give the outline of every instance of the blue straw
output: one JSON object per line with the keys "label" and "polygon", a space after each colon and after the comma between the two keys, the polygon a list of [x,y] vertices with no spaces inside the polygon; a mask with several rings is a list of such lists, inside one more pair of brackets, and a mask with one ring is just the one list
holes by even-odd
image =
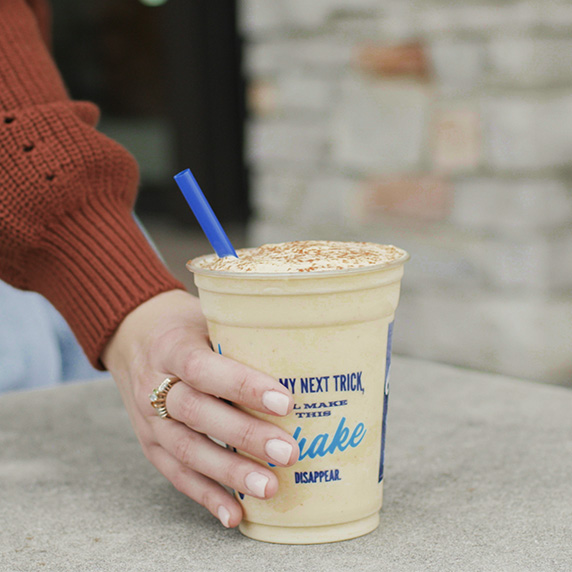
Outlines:
{"label": "blue straw", "polygon": [[199,186],[190,169],[186,169],[174,176],[174,178],[193,212],[200,225],[218,257],[222,258],[229,256],[238,257],[231,243],[207,200]]}

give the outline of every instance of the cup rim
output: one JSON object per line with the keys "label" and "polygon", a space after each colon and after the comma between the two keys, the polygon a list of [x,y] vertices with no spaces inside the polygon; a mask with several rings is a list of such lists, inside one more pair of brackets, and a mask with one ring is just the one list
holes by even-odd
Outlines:
{"label": "cup rim", "polygon": [[358,274],[363,274],[385,270],[389,270],[402,265],[411,258],[408,252],[400,248],[403,253],[401,257],[390,262],[375,264],[361,267],[341,269],[306,272],[243,272],[215,270],[198,267],[193,263],[214,255],[208,254],[197,257],[188,261],[186,264],[187,269],[194,274],[202,276],[217,278],[238,279],[242,280],[246,279],[287,280],[303,280],[335,277]]}

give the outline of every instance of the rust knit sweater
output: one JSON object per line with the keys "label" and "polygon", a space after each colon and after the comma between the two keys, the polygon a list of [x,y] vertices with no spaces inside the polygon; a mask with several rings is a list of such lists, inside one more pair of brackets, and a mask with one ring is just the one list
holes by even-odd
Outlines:
{"label": "rust knit sweater", "polygon": [[98,109],[92,103],[71,101],[49,52],[48,46],[49,12],[45,0],[0,0],[0,278],[18,288],[38,292],[50,300],[66,319],[92,363],[100,367],[99,358],[107,341],[125,316],[140,304],[158,293],[182,287],[168,272],[149,245],[131,216],[138,183],[138,170],[134,158],[123,148],[97,131]]}

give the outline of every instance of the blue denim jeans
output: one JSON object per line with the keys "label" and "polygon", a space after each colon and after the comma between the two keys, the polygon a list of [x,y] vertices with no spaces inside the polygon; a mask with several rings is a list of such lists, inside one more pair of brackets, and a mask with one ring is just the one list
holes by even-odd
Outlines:
{"label": "blue denim jeans", "polygon": [[93,368],[88,361],[67,324],[61,316],[48,301],[39,294],[17,290],[0,280],[0,392],[51,386],[73,380],[84,380],[93,379],[105,375]]}

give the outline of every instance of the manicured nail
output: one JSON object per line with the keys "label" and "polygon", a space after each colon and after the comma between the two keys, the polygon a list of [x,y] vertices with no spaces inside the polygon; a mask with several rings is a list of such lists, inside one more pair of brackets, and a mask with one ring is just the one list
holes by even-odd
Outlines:
{"label": "manicured nail", "polygon": [[230,512],[222,505],[218,507],[217,514],[219,519],[223,525],[224,527],[229,528]]}
{"label": "manicured nail", "polygon": [[279,392],[275,391],[266,391],[262,397],[262,401],[265,407],[271,411],[280,415],[286,415],[289,405],[289,398],[285,395]]}
{"label": "manicured nail", "polygon": [[257,472],[252,472],[247,475],[245,479],[245,483],[248,490],[256,496],[261,498],[265,498],[265,491],[269,478],[262,474]]}
{"label": "manicured nail", "polygon": [[279,463],[285,465],[288,463],[292,453],[292,446],[288,443],[279,439],[272,439],[267,442],[265,446],[265,450],[269,457],[270,457]]}

